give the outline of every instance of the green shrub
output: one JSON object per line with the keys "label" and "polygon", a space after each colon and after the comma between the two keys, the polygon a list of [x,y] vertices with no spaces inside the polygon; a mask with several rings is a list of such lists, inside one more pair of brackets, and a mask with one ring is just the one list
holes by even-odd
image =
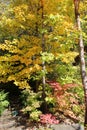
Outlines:
{"label": "green shrub", "polygon": [[41,111],[39,110],[41,103],[42,102],[38,100],[40,99],[38,99],[40,95],[40,93],[35,93],[32,91],[24,90],[22,93],[21,97],[23,105],[24,105],[24,108],[22,110],[23,112],[28,114],[31,121],[39,121],[39,116],[41,113]]}
{"label": "green shrub", "polygon": [[8,93],[6,93],[3,91],[1,91],[0,94],[0,117],[2,113],[6,108],[6,106],[7,108],[9,104],[9,100],[8,102],[7,97]]}

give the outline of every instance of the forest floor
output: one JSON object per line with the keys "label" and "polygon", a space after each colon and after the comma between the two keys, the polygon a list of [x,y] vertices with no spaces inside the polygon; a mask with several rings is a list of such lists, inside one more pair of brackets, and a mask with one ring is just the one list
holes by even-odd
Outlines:
{"label": "forest floor", "polygon": [[21,105],[20,105],[18,97],[13,97],[12,99],[12,96],[11,96],[9,108],[6,109],[2,114],[0,118],[0,130],[27,130],[27,120],[28,120],[27,116],[22,113],[21,110]]}
{"label": "forest floor", "polygon": [[[52,125],[51,127],[53,128],[49,129],[48,129],[45,127],[40,125],[39,129],[38,126],[38,124],[34,123],[31,124],[28,119],[27,115],[24,115],[21,111],[21,109],[19,101],[16,96],[15,98],[14,96],[14,101],[12,98],[11,102],[12,100],[11,104],[8,109],[5,110],[0,118],[0,130],[51,130],[51,129],[54,130],[84,130],[84,128],[78,124],[76,124],[69,119],[68,118],[64,118],[63,115],[61,117],[63,118],[63,122],[61,122],[61,123],[57,125]],[[73,124],[73,125],[70,124],[74,123]]]}
{"label": "forest floor", "polygon": [[[26,117],[20,116],[21,115],[16,116],[12,116],[12,112],[10,110],[6,109],[3,113],[1,117],[0,118],[0,130],[52,130],[50,129],[46,129],[48,128],[42,127],[40,125],[39,129],[36,125],[36,124],[31,125],[31,123],[30,125],[28,121],[27,123]],[[52,125],[52,129],[53,130],[84,130],[83,126],[81,126],[78,124],[69,125],[63,124],[60,124],[56,125]]]}
{"label": "forest floor", "polygon": [[[37,128],[36,124],[33,124],[33,129],[32,126],[30,126],[29,122],[26,122],[26,117],[22,117],[21,119],[21,116],[12,116],[12,114],[10,110],[6,109],[3,113],[1,117],[0,118],[0,130],[50,130],[48,129],[47,129],[44,127]],[[80,129],[80,125],[76,124],[77,125],[70,125],[60,124],[58,125],[54,125],[52,126],[52,130],[84,130],[82,126],[81,127]]]}
{"label": "forest floor", "polygon": [[60,122],[58,125],[53,125],[52,124],[51,129],[47,129],[46,127],[41,125],[42,124],[38,124],[34,122],[32,124],[29,120],[29,117],[21,111],[22,107],[21,106],[20,100],[18,95],[16,95],[12,94],[9,99],[10,101],[9,108],[8,108],[4,111],[0,117],[0,130],[84,130],[83,126],[81,126],[73,120],[68,117],[65,117],[63,113],[59,112],[58,115]]}

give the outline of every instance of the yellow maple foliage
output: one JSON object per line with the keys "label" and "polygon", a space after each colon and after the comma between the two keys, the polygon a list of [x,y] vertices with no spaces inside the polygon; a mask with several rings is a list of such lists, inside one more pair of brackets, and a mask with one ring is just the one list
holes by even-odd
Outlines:
{"label": "yellow maple foliage", "polygon": [[[72,36],[73,30],[73,4],[71,1],[67,0],[66,1],[62,0],[43,0],[43,10],[44,14],[42,19],[42,13],[41,0],[35,0],[25,1],[16,0],[11,4],[12,8],[10,8],[8,14],[10,15],[4,15],[4,17],[1,17],[2,24],[5,35],[6,35],[2,45],[0,43],[0,48],[3,52],[4,50],[4,55],[0,57],[1,69],[4,65],[3,69],[4,69],[2,74],[4,78],[6,77],[7,81],[12,80],[13,80],[16,85],[18,81],[20,84],[18,83],[19,87],[23,85],[21,81],[28,81],[32,74],[36,72],[41,70],[42,68],[41,51],[43,51],[42,40],[42,36],[44,33],[45,43],[45,52],[48,53],[50,52],[54,55],[55,59],[61,59],[61,61],[67,63],[72,62],[77,53],[70,51],[74,44],[72,40],[73,34]],[[48,71],[53,69],[49,64],[49,68],[47,64],[47,69]],[[42,28],[42,24],[43,22],[43,26]],[[6,70],[10,69],[10,71]],[[49,62],[49,59],[45,59],[48,60]],[[25,85],[24,84],[23,89]],[[45,57],[48,58],[50,57]]]}

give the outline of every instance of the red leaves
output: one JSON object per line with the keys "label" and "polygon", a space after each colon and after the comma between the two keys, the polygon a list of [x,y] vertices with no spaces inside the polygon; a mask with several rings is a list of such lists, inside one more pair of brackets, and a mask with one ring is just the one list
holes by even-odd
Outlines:
{"label": "red leaves", "polygon": [[60,90],[61,92],[62,88],[61,86],[58,82],[54,81],[47,81],[47,82],[54,90],[55,91]]}
{"label": "red leaves", "polygon": [[55,81],[46,81],[50,86],[51,87],[55,90],[53,91],[63,91],[76,86],[76,84],[70,83],[66,84],[62,85],[64,86],[60,85],[61,84]]}
{"label": "red leaves", "polygon": [[72,83],[64,84],[63,86],[59,83],[55,81],[45,81],[51,86],[49,87],[53,88],[54,92],[54,96],[55,94],[58,98],[59,95],[59,97],[64,94],[67,89],[71,88],[76,86],[77,85]]}
{"label": "red leaves", "polygon": [[77,86],[77,84],[71,83],[67,83],[69,84],[64,84],[63,87],[64,90],[66,90],[73,87]]}
{"label": "red leaves", "polygon": [[47,81],[47,82],[49,85],[53,90],[53,95],[51,96],[55,97],[56,101],[56,109],[54,110],[59,110],[57,109],[64,111],[65,112],[70,111],[70,113],[68,115],[74,118],[75,117],[72,111],[72,105],[73,103],[77,104],[78,103],[76,99],[74,98],[76,97],[72,97],[74,96],[70,94],[72,94],[71,91],[66,91],[69,89],[77,86],[77,84],[71,83],[66,84],[62,85],[59,83],[55,81]]}
{"label": "red leaves", "polygon": [[40,117],[40,122],[43,124],[58,124],[59,122],[60,121],[56,119],[56,117],[51,114],[42,114]]}

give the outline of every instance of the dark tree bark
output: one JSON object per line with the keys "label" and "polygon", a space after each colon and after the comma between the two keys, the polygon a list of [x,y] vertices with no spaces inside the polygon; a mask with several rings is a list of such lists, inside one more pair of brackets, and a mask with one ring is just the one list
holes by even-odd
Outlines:
{"label": "dark tree bark", "polygon": [[84,51],[84,46],[82,34],[81,29],[80,15],[79,12],[79,4],[80,0],[74,0],[75,14],[76,22],[78,31],[80,32],[79,37],[79,48],[80,62],[81,74],[82,78],[82,82],[84,90],[85,105],[85,113],[84,126],[86,126],[86,130],[87,130],[87,79],[86,68],[85,64]]}

